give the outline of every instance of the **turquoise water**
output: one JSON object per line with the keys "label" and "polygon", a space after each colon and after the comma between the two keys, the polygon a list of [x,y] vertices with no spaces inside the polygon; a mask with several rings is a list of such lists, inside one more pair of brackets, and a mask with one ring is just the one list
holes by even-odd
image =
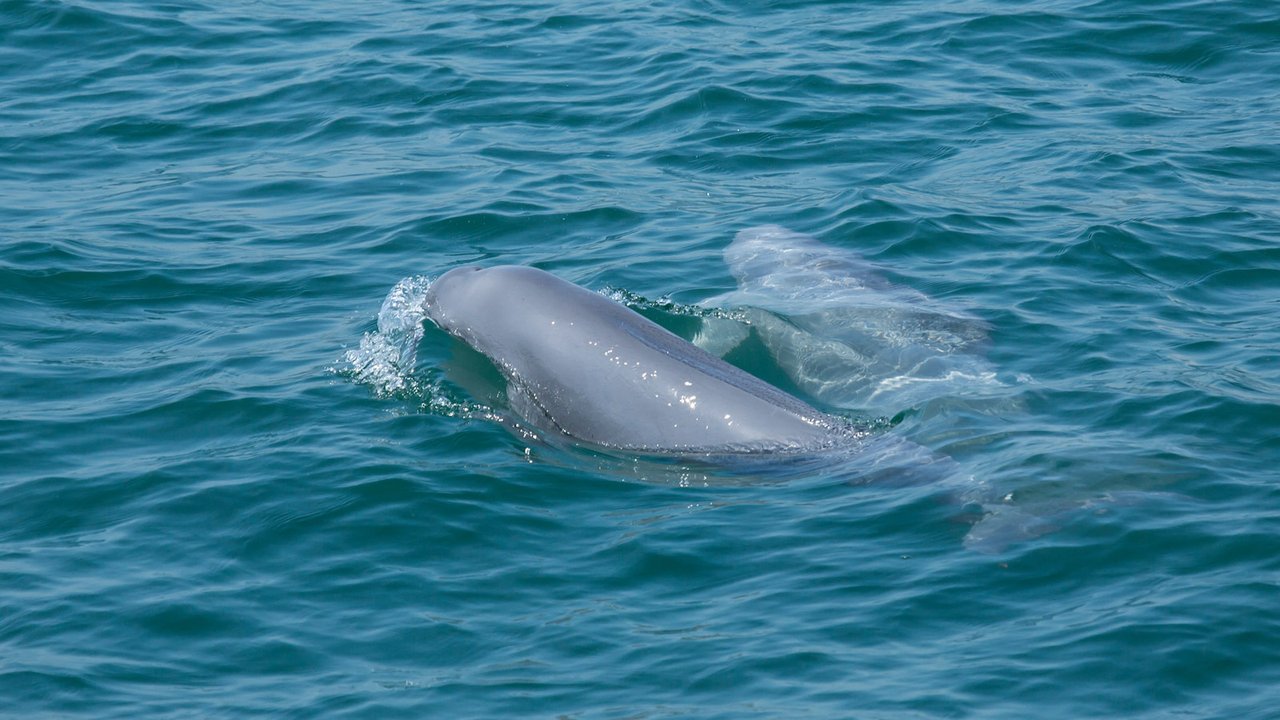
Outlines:
{"label": "turquoise water", "polygon": [[[1280,718],[1280,22],[1271,3],[1094,1],[887,3],[774,2],[254,3],[0,1],[0,714],[14,717],[1123,718]],[[885,474],[829,463],[760,474],[595,457],[513,436],[442,372],[448,337],[426,327],[413,367],[389,366],[378,319],[388,293],[463,263],[531,264],[622,299],[686,338],[699,331],[701,304],[735,288],[722,251],[742,228],[774,222],[875,262],[888,280],[980,319],[989,330],[982,357],[1002,379],[999,403],[954,391],[875,415],[846,408],[888,443],[914,444],[956,465],[944,482],[911,479],[910,457]],[[787,371],[750,343],[729,359],[778,383]]]}

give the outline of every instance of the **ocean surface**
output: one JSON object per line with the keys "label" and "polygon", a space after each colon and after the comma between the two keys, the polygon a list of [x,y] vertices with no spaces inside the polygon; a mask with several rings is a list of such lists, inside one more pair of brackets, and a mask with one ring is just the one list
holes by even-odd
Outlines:
{"label": "ocean surface", "polygon": [[[1271,2],[1094,0],[895,2],[261,2],[0,0],[0,716],[16,718],[1280,718],[1280,13]],[[502,400],[471,395],[447,371],[457,343],[420,317],[420,292],[447,269],[470,263],[533,265],[619,300],[689,340],[714,319],[738,323],[749,336],[727,359],[869,430],[872,443],[841,461],[732,464],[600,452],[513,434],[498,421]],[[739,287],[724,252],[739,231],[778,224],[873,266],[882,282],[971,319],[984,337],[971,351],[991,383],[939,382],[927,396],[881,407],[828,403],[805,392],[726,299]]]}

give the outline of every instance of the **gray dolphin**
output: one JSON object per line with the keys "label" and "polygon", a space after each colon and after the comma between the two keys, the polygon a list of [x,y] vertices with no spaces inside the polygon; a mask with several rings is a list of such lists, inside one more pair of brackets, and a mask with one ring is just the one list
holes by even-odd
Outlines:
{"label": "gray dolphin", "polygon": [[507,396],[512,410],[536,429],[605,448],[657,452],[739,453],[816,450],[845,443],[855,434],[848,423],[823,412],[691,344],[621,304],[535,268],[516,266],[479,267],[467,266],[448,271],[432,283],[425,297],[425,313],[434,323],[491,360],[507,380]]}

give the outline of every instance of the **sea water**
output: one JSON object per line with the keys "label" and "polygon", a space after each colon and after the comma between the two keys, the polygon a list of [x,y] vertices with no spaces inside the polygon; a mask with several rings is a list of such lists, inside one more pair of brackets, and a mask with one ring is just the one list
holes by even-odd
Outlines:
{"label": "sea water", "polygon": [[[0,712],[5,717],[1124,718],[1280,718],[1280,42],[1277,8],[1261,2],[1092,0],[909,2],[192,2],[4,0],[0,6]],[[688,339],[722,308],[705,304],[737,289],[722,252],[740,229],[775,222],[876,264],[887,281],[984,323],[981,359],[1009,390],[994,404],[956,393],[854,416],[881,439],[955,464],[945,483],[909,481],[826,463],[761,473],[593,454],[527,439],[496,422],[501,398],[473,396],[449,380],[450,339],[414,315],[414,299],[436,275],[460,264],[531,264],[623,301]],[[750,342],[728,359],[783,386],[787,368]]]}

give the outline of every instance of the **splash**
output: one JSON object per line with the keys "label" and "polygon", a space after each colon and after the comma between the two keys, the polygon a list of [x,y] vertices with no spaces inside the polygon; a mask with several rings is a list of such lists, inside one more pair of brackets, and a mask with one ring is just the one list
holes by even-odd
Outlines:
{"label": "splash", "polygon": [[344,355],[345,366],[334,370],[370,387],[379,398],[399,398],[418,402],[418,412],[443,416],[504,422],[505,418],[490,406],[458,397],[444,381],[442,369],[435,367],[420,369],[416,367],[418,348],[425,335],[425,300],[432,281],[430,277],[418,275],[402,279],[389,291],[380,308],[377,319],[377,330],[363,334],[358,348],[348,350]]}
{"label": "splash", "polygon": [[377,320],[377,330],[363,334],[358,348],[348,350],[343,357],[350,367],[350,373],[356,381],[371,386],[379,396],[412,395],[423,397],[423,388],[414,373],[418,345],[424,334],[423,322],[426,316],[424,303],[431,281],[427,276],[405,277],[391,289],[382,303]]}

